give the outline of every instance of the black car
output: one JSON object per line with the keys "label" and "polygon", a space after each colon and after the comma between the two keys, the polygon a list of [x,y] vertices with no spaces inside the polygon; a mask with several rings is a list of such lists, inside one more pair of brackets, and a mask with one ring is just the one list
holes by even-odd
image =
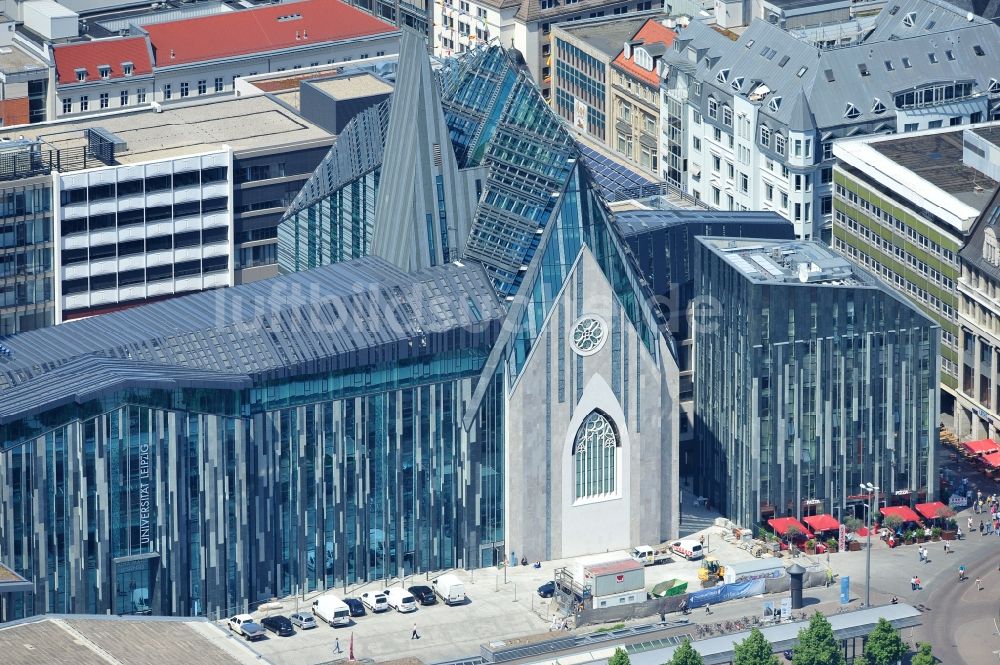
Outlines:
{"label": "black car", "polygon": [[265,629],[283,637],[295,635],[295,631],[292,623],[287,617],[279,615],[275,615],[263,618],[260,622]]}
{"label": "black car", "polygon": [[437,600],[433,591],[429,586],[411,586],[406,590],[422,605],[431,605],[436,604]]}
{"label": "black car", "polygon": [[540,597],[545,598],[549,598],[553,597],[555,590],[555,585],[554,581],[549,581],[537,588],[537,592]]}
{"label": "black car", "polygon": [[354,598],[348,598],[343,601],[350,608],[350,617],[359,617],[367,615],[364,605],[360,599]]}

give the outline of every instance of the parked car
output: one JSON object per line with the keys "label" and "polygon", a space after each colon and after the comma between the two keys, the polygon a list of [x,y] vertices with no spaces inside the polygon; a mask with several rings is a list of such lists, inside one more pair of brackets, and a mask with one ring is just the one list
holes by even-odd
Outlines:
{"label": "parked car", "polygon": [[368,591],[361,595],[361,600],[367,608],[376,613],[387,611],[389,607],[386,596],[383,592]]}
{"label": "parked car", "polygon": [[251,641],[262,639],[266,636],[263,628],[260,624],[256,623],[251,615],[247,614],[235,615],[226,621],[229,630],[243,636],[246,640]]}
{"label": "parked car", "polygon": [[365,606],[359,598],[346,598],[344,601],[349,607],[351,617],[356,617],[365,616],[366,614]]}
{"label": "parked car", "polygon": [[315,628],[317,625],[313,616],[310,614],[300,612],[291,614],[289,618],[292,624],[303,630],[308,629]]}
{"label": "parked car", "polygon": [[555,585],[554,581],[549,581],[538,587],[537,592],[540,597],[545,598],[553,598],[555,591]]}
{"label": "parked car", "polygon": [[401,588],[391,588],[384,591],[388,605],[392,608],[401,613],[413,612],[417,610],[417,605],[414,597],[407,591]]}
{"label": "parked car", "polygon": [[436,604],[437,600],[433,590],[427,586],[420,585],[410,587],[406,590],[422,605],[431,605]]}
{"label": "parked car", "polygon": [[263,618],[260,623],[264,628],[280,636],[285,637],[294,635],[295,631],[292,623],[287,617],[280,615],[274,615]]}

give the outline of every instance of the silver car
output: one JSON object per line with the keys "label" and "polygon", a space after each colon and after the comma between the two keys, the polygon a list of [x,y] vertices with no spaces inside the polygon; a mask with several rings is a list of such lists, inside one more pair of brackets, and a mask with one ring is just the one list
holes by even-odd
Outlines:
{"label": "silver car", "polygon": [[314,618],[311,614],[303,613],[292,613],[289,618],[292,624],[303,630],[313,628],[317,625]]}

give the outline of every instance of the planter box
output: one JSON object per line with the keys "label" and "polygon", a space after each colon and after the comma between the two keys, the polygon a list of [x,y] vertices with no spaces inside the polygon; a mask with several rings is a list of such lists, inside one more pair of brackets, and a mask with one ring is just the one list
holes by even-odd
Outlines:
{"label": "planter box", "polygon": [[910,545],[914,544],[914,540],[912,539],[905,539],[905,541],[904,541],[906,545]]}
{"label": "planter box", "polygon": [[932,536],[932,540],[933,542],[937,542],[941,540],[942,538],[943,537],[939,535],[937,536]]}
{"label": "planter box", "polygon": [[941,535],[941,539],[951,541],[956,540],[957,531],[943,531]]}
{"label": "planter box", "polygon": [[849,551],[860,551],[861,549],[861,543],[856,541],[853,541],[849,543]]}

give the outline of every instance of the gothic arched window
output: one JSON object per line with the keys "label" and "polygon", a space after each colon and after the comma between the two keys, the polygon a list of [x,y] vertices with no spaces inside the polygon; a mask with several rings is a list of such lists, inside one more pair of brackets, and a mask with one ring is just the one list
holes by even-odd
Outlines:
{"label": "gothic arched window", "polygon": [[610,495],[616,491],[617,461],[617,449],[620,444],[618,434],[611,420],[602,412],[595,410],[588,415],[581,425],[576,435],[573,448],[575,476],[575,499],[595,498]]}

